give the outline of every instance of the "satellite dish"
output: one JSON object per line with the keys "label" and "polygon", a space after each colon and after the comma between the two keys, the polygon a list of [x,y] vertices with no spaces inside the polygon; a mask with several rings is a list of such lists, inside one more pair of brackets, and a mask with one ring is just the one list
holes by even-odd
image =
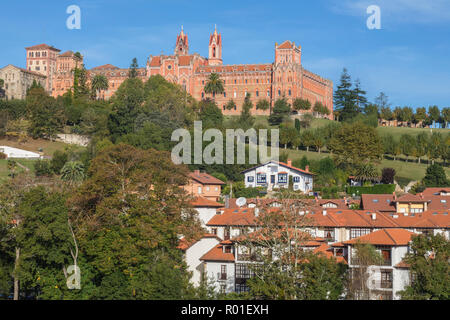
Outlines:
{"label": "satellite dish", "polygon": [[246,199],[245,197],[241,197],[236,200],[236,205],[240,207],[244,206],[246,203]]}

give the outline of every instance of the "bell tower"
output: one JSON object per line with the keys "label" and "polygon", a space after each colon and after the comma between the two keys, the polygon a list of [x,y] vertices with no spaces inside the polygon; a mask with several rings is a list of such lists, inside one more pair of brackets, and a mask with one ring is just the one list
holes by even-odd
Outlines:
{"label": "bell tower", "polygon": [[189,49],[188,38],[187,34],[184,33],[183,27],[182,25],[180,34],[177,37],[174,55],[188,55],[189,53]]}
{"label": "bell tower", "polygon": [[221,65],[223,64],[222,57],[222,45],[221,36],[222,35],[217,32],[217,28],[215,27],[214,33],[210,35],[209,48],[209,55],[208,64],[211,65]]}

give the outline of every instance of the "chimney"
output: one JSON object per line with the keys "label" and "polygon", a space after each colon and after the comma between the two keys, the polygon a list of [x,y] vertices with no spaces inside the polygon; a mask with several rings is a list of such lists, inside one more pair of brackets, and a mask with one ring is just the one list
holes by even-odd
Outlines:
{"label": "chimney", "polygon": [[327,211],[325,210],[323,210],[323,216],[326,216],[327,215]]}
{"label": "chimney", "polygon": [[376,220],[376,213],[372,213],[372,214],[371,217],[372,215],[372,220]]}
{"label": "chimney", "polygon": [[306,165],[305,167],[305,171],[308,172],[309,172],[309,165]]}
{"label": "chimney", "polygon": [[226,195],[225,198],[225,208],[229,208],[229,202],[230,200],[228,195]]}
{"label": "chimney", "polygon": [[318,203],[318,198],[319,197],[315,196],[315,202]]}
{"label": "chimney", "polygon": [[198,170],[194,170],[195,175],[199,176],[200,174],[200,170],[196,169]]}
{"label": "chimney", "polygon": [[289,158],[287,161],[287,165],[290,166],[292,166],[292,162]]}
{"label": "chimney", "polygon": [[347,205],[347,199],[344,195],[344,205]]}

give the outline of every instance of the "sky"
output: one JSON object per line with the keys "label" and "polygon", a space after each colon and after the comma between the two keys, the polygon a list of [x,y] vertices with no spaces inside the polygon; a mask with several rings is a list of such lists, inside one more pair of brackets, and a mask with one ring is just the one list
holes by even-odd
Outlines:
{"label": "sky", "polygon": [[[207,56],[209,36],[214,30],[215,24],[222,35],[224,64],[271,63],[274,59],[274,45],[289,39],[302,47],[302,61],[303,67],[333,81],[336,89],[343,67],[347,68],[352,80],[359,79],[371,102],[381,92],[387,93],[392,106],[410,106],[414,108],[424,106],[437,105],[441,108],[450,106],[450,0],[312,0],[279,1],[251,0],[231,1],[163,0],[60,0],[32,1],[25,0],[7,1],[3,0],[0,7],[0,21],[2,28],[0,51],[0,67],[10,64],[26,67],[25,47],[43,43],[55,46],[63,52],[69,50],[82,52],[87,69],[108,63],[125,68],[129,66],[133,58],[137,57],[140,66],[144,66],[149,55],[173,54],[176,38],[182,25],[189,38],[190,52]],[[70,15],[66,11],[69,5],[78,5],[81,10],[81,29],[69,30],[65,24]],[[368,30],[366,23],[370,15],[366,12],[368,5],[376,5],[380,7],[381,29]]]}

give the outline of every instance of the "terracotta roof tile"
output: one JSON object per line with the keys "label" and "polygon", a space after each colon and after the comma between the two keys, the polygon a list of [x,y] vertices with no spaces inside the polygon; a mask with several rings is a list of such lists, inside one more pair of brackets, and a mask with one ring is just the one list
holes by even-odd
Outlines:
{"label": "terracotta roof tile", "polygon": [[51,50],[60,52],[61,50],[55,48],[55,47],[47,45],[48,44],[38,44],[40,45],[36,45],[29,47],[24,48],[27,50],[34,50],[45,49],[49,49]]}
{"label": "terracotta roof tile", "polygon": [[253,208],[241,208],[239,209],[219,209],[218,212],[224,211],[220,214],[217,214],[211,218],[207,224],[209,226],[222,226],[226,225],[231,226],[229,225],[240,226],[250,226],[255,225],[255,221],[254,210]]}
{"label": "terracotta roof tile", "polygon": [[220,240],[221,239],[217,237],[217,235],[206,233],[202,236],[202,238],[197,240],[187,241],[184,237],[180,239],[177,248],[182,250],[184,251],[186,250],[196,243],[202,239],[207,238],[216,238],[219,242]]}
{"label": "terracotta roof tile", "polygon": [[285,40],[287,41],[284,41],[281,45],[277,46],[277,49],[292,49],[293,47],[290,41],[289,40]]}
{"label": "terracotta roof tile", "polygon": [[391,229],[382,229],[354,239],[342,242],[345,244],[354,244],[358,242],[365,243],[369,243],[375,245],[406,246],[411,241],[412,237],[418,235],[414,233],[404,229],[396,228]]}
{"label": "terracotta roof tile", "polygon": [[206,173],[202,172],[190,172],[189,175],[189,177],[201,183],[202,184],[221,185],[222,185],[226,184],[222,181]]}
{"label": "terracotta roof tile", "polygon": [[223,250],[223,244],[219,244],[213,248],[202,256],[199,260],[211,261],[215,261],[234,262],[235,258],[233,253],[225,253]]}
{"label": "terracotta roof tile", "polygon": [[387,212],[395,212],[396,210],[394,203],[394,196],[391,194],[361,194],[361,205],[364,210],[378,211]]}
{"label": "terracotta roof tile", "polygon": [[213,207],[218,208],[223,207],[223,204],[219,203],[215,201],[210,200],[200,196],[196,197],[191,203],[194,207]]}
{"label": "terracotta roof tile", "polygon": [[447,187],[435,187],[433,188],[427,188],[421,193],[425,196],[438,195],[442,192],[445,193],[450,193],[450,187],[446,188]]}

